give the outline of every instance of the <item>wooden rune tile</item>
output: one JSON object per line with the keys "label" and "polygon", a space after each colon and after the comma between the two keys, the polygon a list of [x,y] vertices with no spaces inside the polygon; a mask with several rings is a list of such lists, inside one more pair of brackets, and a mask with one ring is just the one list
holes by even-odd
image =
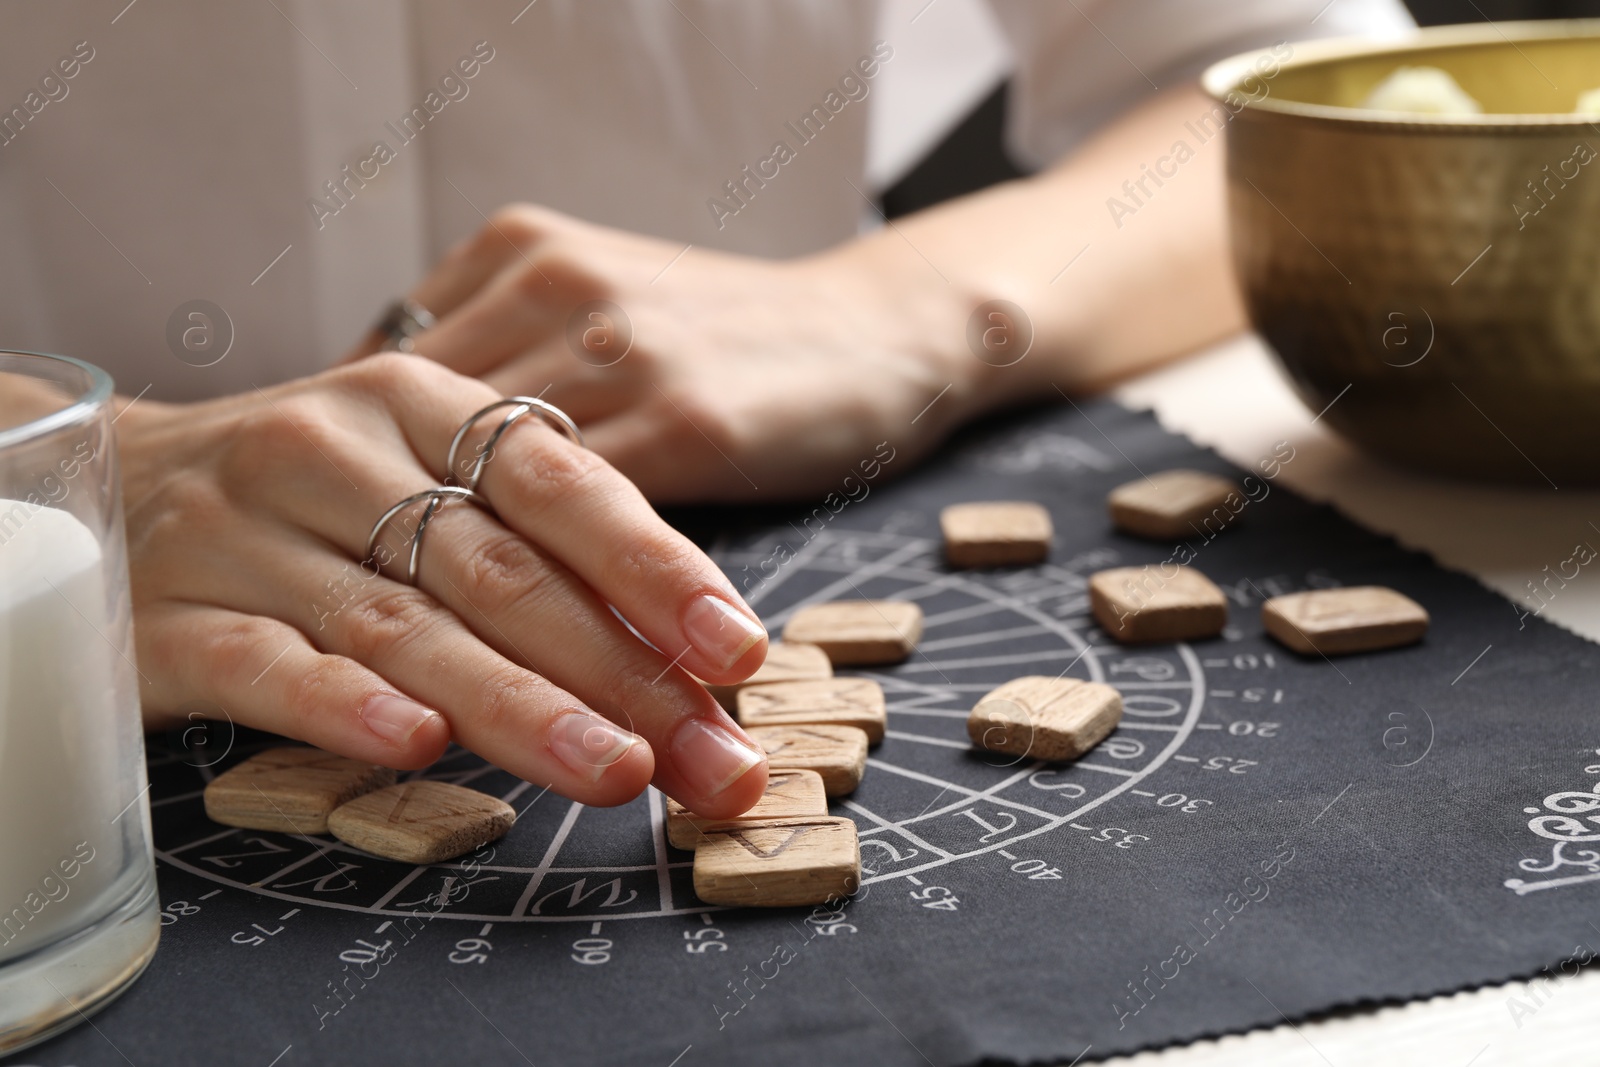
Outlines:
{"label": "wooden rune tile", "polygon": [[257,754],[216,777],[204,789],[204,806],[209,818],[224,825],[252,829],[305,834],[326,834],[329,814],[341,805],[365,793],[394,783],[396,773],[389,768],[336,756],[316,748],[298,746],[274,748]]}
{"label": "wooden rune tile", "polygon": [[1309,591],[1271,598],[1262,605],[1262,623],[1267,632],[1292,650],[1307,654],[1333,655],[1385,649],[1414,643],[1422,639],[1431,621],[1427,611],[1410,598],[1386,587],[1367,586]]}
{"label": "wooden rune tile", "polygon": [[1052,521],[1047,510],[1034,502],[976,502],[946,506],[940,514],[946,560],[950,566],[958,568],[978,568],[1025,565],[1043,562],[1048,556],[1053,537]]}
{"label": "wooden rune tile", "polygon": [[1090,749],[1115,729],[1123,713],[1120,693],[1110,686],[1066,677],[1030,676],[1009,681],[986,694],[973,708],[968,719],[968,734],[975,746],[991,751],[1049,761],[1073,760]]}
{"label": "wooden rune tile", "polygon": [[864,774],[869,743],[866,733],[858,727],[830,725],[751,727],[745,731],[767,753],[769,772],[785,770],[812,770],[820,775],[828,798],[846,795],[856,790]]}
{"label": "wooden rune tile", "polygon": [[710,823],[702,828],[703,839],[695,853],[692,878],[696,895],[706,903],[730,906],[775,907],[814,905],[854,893],[860,881],[860,855],[856,824],[848,818],[797,817],[752,823]]}
{"label": "wooden rune tile", "polygon": [[418,864],[441,862],[463,855],[506,834],[515,819],[514,809],[496,797],[449,783],[420,780],[391,786],[363,796],[338,808],[328,819],[328,828],[339,840],[384,858]]}
{"label": "wooden rune tile", "polygon": [[1165,564],[1107,570],[1092,574],[1089,583],[1091,612],[1102,629],[1121,643],[1142,643],[1193,640],[1215,636],[1221,632],[1227,621],[1226,598],[1219,588],[1202,574],[1191,568]]}
{"label": "wooden rune tile", "polygon": [[909,657],[922,632],[922,610],[914,602],[857,600],[808,605],[795,613],[784,627],[783,640],[811,643],[822,647],[834,666],[891,664],[900,662]]}
{"label": "wooden rune tile", "polygon": [[[794,816],[826,816],[828,812],[827,800],[822,779],[816,772],[808,770],[769,770],[766,791],[754,806],[734,820],[714,820],[725,823],[744,821],[757,822],[774,818]],[[712,821],[695,814],[675,800],[667,798],[667,834],[669,842],[676,848],[692,851],[701,840],[700,826]]]}
{"label": "wooden rune tile", "polygon": [[748,686],[790,681],[818,680],[833,677],[832,665],[826,653],[818,645],[780,640],[769,642],[767,656],[761,667],[748,679],[728,685],[707,685],[707,690],[730,713],[736,709],[737,693]]}
{"label": "wooden rune tile", "polygon": [[1107,504],[1113,523],[1124,532],[1155,540],[1176,540],[1196,536],[1212,535],[1232,521],[1237,511],[1226,506],[1230,496],[1243,500],[1238,485],[1228,479],[1204,472],[1180,469],[1156,473],[1119,486],[1108,495]]}
{"label": "wooden rune tile", "polygon": [[738,696],[738,721],[745,727],[815,724],[855,726],[865,731],[871,744],[881,743],[887,724],[885,695],[880,685],[870,679],[837,677],[823,680],[782,682],[745,688]]}

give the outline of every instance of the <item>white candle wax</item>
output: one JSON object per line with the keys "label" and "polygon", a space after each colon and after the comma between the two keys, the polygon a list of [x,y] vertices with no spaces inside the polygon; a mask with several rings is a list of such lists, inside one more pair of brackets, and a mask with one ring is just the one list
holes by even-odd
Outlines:
{"label": "white candle wax", "polygon": [[100,915],[96,899],[108,889],[123,864],[121,819],[139,821],[145,816],[137,804],[122,813],[143,786],[142,769],[119,766],[120,717],[114,660],[121,656],[109,618],[102,550],[92,531],[68,512],[0,498],[0,619],[0,960],[11,958],[74,932]]}

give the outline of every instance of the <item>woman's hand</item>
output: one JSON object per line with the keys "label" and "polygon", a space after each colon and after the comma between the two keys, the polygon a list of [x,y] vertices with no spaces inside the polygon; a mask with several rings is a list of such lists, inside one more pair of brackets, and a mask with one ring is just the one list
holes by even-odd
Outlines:
{"label": "woman's hand", "polygon": [[[767,640],[758,620],[711,561],[659,519],[637,490],[605,461],[527,416],[499,442],[479,486],[494,514],[458,500],[438,511],[423,541],[416,589],[400,580],[419,508],[388,525],[381,573],[360,564],[371,525],[392,503],[441,483],[451,437],[464,419],[498,398],[493,389],[421,358],[388,354],[270,390],[194,405],[139,404],[124,410],[119,427],[142,696],[147,724],[163,726],[197,703],[219,707],[238,723],[286,734],[347,756],[402,768],[426,766],[452,739],[515,774],[592,806],[625,803],[651,782],[698,812],[723,817],[745,811],[765,790],[765,758],[689,672],[716,683],[744,679],[762,662]],[[503,412],[482,419],[466,442],[475,447],[498,424]]]}
{"label": "woman's hand", "polygon": [[[960,422],[1005,404],[1090,391],[1239,331],[1247,324],[1227,252],[1223,145],[1208,143],[1151,197],[1145,173],[1172,160],[1174,140],[1221,108],[1192,83],[1155,94],[1105,126],[1049,170],[938,205],[814,256],[781,262],[715,252],[620,232],[526,205],[503,208],[479,233],[451,251],[411,295],[441,320],[415,340],[417,351],[508,393],[540,394],[574,414],[596,449],[658,501],[822,495],[886,439],[901,454],[916,458]],[[1134,220],[1108,208],[1107,195],[1127,188],[1131,177],[1144,191]],[[352,356],[376,351],[382,339],[372,336]]]}
{"label": "woman's hand", "polygon": [[[411,295],[440,321],[414,340],[416,351],[509,394],[540,395],[577,419],[592,446],[657,502],[819,494],[837,483],[887,438],[903,453],[918,455],[965,416],[978,372],[988,370],[964,348],[966,318],[978,301],[960,304],[953,289],[902,247],[864,250],[853,245],[810,259],[779,262],[690,248],[582,222],[552,211],[521,205],[502,209],[477,235],[454,248]],[[374,334],[351,355],[358,359],[383,342]]]}

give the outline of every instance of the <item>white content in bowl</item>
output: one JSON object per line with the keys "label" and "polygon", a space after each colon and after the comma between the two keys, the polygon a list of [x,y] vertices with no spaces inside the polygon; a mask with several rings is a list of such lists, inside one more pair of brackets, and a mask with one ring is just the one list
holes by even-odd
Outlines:
{"label": "white content in bowl", "polygon": [[1364,101],[1364,108],[1386,111],[1444,115],[1473,115],[1482,113],[1482,108],[1477,101],[1464,91],[1448,72],[1434,67],[1400,67],[1376,86]]}
{"label": "white content in bowl", "polygon": [[1595,88],[1579,94],[1574,113],[1588,115],[1600,115],[1600,88]]}

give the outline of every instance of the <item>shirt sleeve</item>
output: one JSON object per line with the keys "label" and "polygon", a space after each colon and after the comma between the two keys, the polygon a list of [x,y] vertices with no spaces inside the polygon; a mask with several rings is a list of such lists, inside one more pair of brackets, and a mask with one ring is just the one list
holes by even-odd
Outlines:
{"label": "shirt sleeve", "polygon": [[1007,118],[1007,146],[1020,164],[1037,169],[1049,165],[1104,123],[1152,93],[1191,80],[1210,63],[1235,53],[1287,41],[1339,36],[1397,37],[1415,28],[1401,0],[990,0],[1016,58]]}

